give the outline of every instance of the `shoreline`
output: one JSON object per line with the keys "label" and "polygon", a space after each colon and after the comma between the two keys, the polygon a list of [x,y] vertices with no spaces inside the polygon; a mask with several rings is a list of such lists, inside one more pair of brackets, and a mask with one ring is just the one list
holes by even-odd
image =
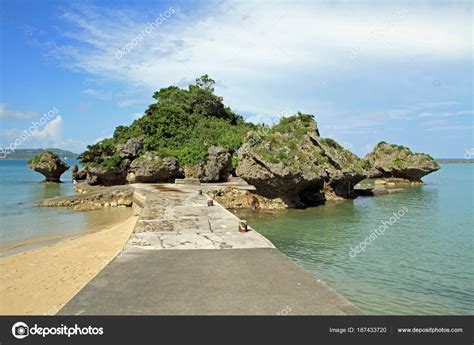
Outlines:
{"label": "shoreline", "polygon": [[54,315],[104,268],[122,249],[127,242],[132,233],[138,218],[139,210],[123,221],[102,227],[94,231],[60,240],[51,244],[0,258],[0,270],[2,275],[0,289],[2,300],[0,304],[0,315]]}
{"label": "shoreline", "polygon": [[22,253],[56,244],[70,239],[74,239],[88,234],[92,234],[117,225],[124,222],[136,212],[132,210],[129,215],[118,220],[109,221],[105,224],[96,224],[86,228],[78,232],[64,235],[65,234],[43,235],[22,240],[6,244],[0,246],[0,259],[9,256]]}

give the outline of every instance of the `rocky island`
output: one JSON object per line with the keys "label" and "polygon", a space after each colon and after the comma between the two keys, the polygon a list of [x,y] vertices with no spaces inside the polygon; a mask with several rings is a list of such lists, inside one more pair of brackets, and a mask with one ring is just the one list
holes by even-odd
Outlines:
{"label": "rocky island", "polygon": [[63,173],[69,169],[69,164],[62,162],[60,158],[54,153],[50,151],[45,151],[40,154],[36,156],[28,162],[28,167],[33,170],[42,174],[46,177],[45,182],[51,182],[60,183],[60,177]]}
{"label": "rocky island", "polygon": [[[340,200],[354,198],[363,193],[357,192],[354,187],[361,181],[368,178],[377,178],[394,183],[420,184],[423,176],[439,169],[438,163],[427,154],[413,153],[407,147],[380,142],[365,158],[360,158],[333,140],[321,136],[314,116],[298,112],[292,116],[281,118],[279,123],[271,127],[249,123],[224,104],[222,98],[214,94],[214,81],[205,74],[185,90],[174,86],[164,88],[154,94],[155,103],[150,105],[142,117],[136,120],[129,126],[118,126],[112,137],[91,145],[79,157],[83,168],[74,167],[73,180],[84,180],[89,185],[111,186],[132,183],[148,183],[190,181],[212,184],[205,191],[229,208],[278,208],[315,206],[329,200]],[[55,160],[53,165],[44,168],[41,158],[36,157],[36,170],[48,175],[48,180],[58,180],[58,172],[65,168]],[[250,184],[253,188],[239,188],[232,185],[218,184],[237,180]]]}
{"label": "rocky island", "polygon": [[427,154],[421,153],[414,153],[405,146],[389,144],[385,142],[379,142],[376,146],[373,151],[366,155],[364,159],[367,161],[370,168],[367,174],[368,178],[385,178],[383,179],[399,182],[413,182],[422,183],[421,178],[426,175],[440,169],[440,165],[432,157]]}

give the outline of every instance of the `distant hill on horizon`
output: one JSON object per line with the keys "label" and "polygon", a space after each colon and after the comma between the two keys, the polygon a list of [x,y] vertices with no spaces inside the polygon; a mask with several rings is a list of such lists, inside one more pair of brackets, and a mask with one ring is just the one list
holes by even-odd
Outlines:
{"label": "distant hill on horizon", "polygon": [[13,152],[9,153],[3,160],[29,160],[41,153],[45,151],[50,151],[58,155],[62,160],[67,159],[77,159],[79,154],[66,150],[55,148],[47,148],[43,149],[17,149]]}
{"label": "distant hill on horizon", "polygon": [[445,164],[452,163],[474,163],[474,159],[470,158],[440,158],[438,159],[434,159],[439,163],[447,163]]}

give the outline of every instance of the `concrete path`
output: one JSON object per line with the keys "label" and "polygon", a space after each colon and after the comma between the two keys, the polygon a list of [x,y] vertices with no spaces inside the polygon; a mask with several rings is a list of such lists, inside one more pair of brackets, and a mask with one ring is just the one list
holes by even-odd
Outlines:
{"label": "concrete path", "polygon": [[214,201],[214,206],[208,206],[207,202],[209,198],[203,194],[199,195],[200,185],[185,185],[163,184],[158,185],[134,184],[136,197],[144,199],[142,211],[133,235],[126,246],[126,250],[132,250],[137,248],[154,250],[159,249],[227,249],[250,248],[274,248],[273,244],[254,230],[244,233],[238,233],[239,218]]}
{"label": "concrete path", "polygon": [[219,205],[207,206],[207,196],[198,194],[199,185],[134,185],[136,202],[142,204],[143,208],[134,232],[121,254],[110,263],[59,312],[64,315],[329,315],[360,314],[360,310],[339,294],[296,265],[272,246],[271,242],[255,231],[239,234],[237,217]]}

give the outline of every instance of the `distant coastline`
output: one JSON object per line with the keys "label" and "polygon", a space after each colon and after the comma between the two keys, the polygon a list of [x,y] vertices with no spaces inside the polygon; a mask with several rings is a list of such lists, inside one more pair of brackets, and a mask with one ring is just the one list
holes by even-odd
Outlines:
{"label": "distant coastline", "polygon": [[474,159],[468,159],[460,158],[458,159],[435,159],[438,163],[447,164],[451,164],[468,163],[474,163]]}
{"label": "distant coastline", "polygon": [[79,154],[66,150],[55,148],[46,148],[42,149],[18,149],[5,155],[5,157],[0,156],[0,160],[29,160],[40,154],[45,151],[50,151],[58,155],[62,159],[76,160]]}

